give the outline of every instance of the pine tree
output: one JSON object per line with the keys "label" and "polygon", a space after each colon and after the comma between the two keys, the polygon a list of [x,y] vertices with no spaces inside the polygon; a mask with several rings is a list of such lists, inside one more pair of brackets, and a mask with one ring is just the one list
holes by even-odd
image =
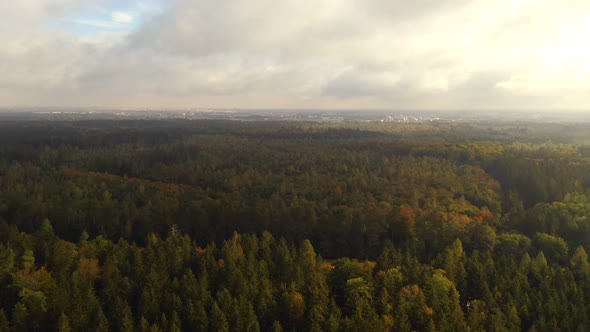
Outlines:
{"label": "pine tree", "polygon": [[134,331],[134,325],[132,312],[130,307],[126,300],[122,300],[118,297],[115,303],[115,312],[116,318],[114,322],[118,327],[118,330],[122,332],[130,332]]}
{"label": "pine tree", "polygon": [[470,330],[476,332],[482,332],[486,330],[485,327],[486,321],[488,317],[488,312],[486,303],[480,300],[472,300],[467,303],[467,324]]}
{"label": "pine tree", "polygon": [[149,332],[150,330],[150,325],[148,321],[142,316],[140,319],[139,327],[139,331],[142,332]]}
{"label": "pine tree", "polygon": [[5,314],[4,310],[1,307],[0,310],[0,332],[9,332],[10,330],[9,322],[8,319]]}
{"label": "pine tree", "polygon": [[334,299],[332,298],[328,306],[327,319],[324,326],[325,331],[335,332],[340,330],[340,324],[342,316],[341,310],[337,305]]}
{"label": "pine tree", "polygon": [[18,332],[25,331],[29,331],[28,325],[29,313],[26,307],[23,303],[19,302],[14,306],[12,313],[12,324],[13,330]]}
{"label": "pine tree", "polygon": [[428,307],[426,303],[426,296],[420,287],[416,285],[409,285],[403,287],[400,291],[400,295],[399,304],[395,311],[396,315],[394,321],[396,324],[396,330],[405,331],[412,329],[419,330],[429,330],[432,323],[432,308]]}
{"label": "pine tree", "polygon": [[61,332],[71,332],[72,330],[71,326],[70,325],[69,318],[62,312],[59,319],[58,324],[58,331]]}
{"label": "pine tree", "polygon": [[209,331],[229,332],[229,324],[224,314],[221,310],[217,303],[218,302],[214,302],[211,310],[210,319],[210,327]]}
{"label": "pine tree", "polygon": [[579,246],[575,252],[570,260],[570,266],[575,275],[578,280],[582,280],[587,281],[590,276],[590,264],[588,260],[588,256],[586,252],[582,246]]}
{"label": "pine tree", "polygon": [[199,301],[196,306],[195,314],[195,318],[194,318],[196,322],[197,328],[200,331],[206,331],[208,327],[209,321],[208,316],[207,318],[207,313],[202,303]]}
{"label": "pine tree", "polygon": [[271,331],[274,332],[282,332],[284,331],[279,321],[274,321],[272,327]]}
{"label": "pine tree", "polygon": [[452,281],[447,278],[443,275],[443,271],[437,270],[432,277],[429,286],[429,299],[432,303],[434,315],[434,321],[439,331],[462,331],[467,329],[464,319],[464,316],[459,301],[459,295]]}
{"label": "pine tree", "polygon": [[182,323],[178,314],[176,311],[173,311],[172,314],[171,322],[170,323],[170,327],[169,331],[172,332],[181,332],[182,330]]}
{"label": "pine tree", "polygon": [[33,251],[29,249],[26,249],[24,253],[22,257],[21,256],[23,270],[27,272],[32,270],[34,266],[35,262],[35,259]]}
{"label": "pine tree", "polygon": [[95,331],[100,332],[108,332],[109,330],[109,322],[103,311],[99,307],[97,314],[97,324],[95,327]]}
{"label": "pine tree", "polygon": [[15,254],[13,250],[9,247],[5,247],[1,242],[0,244],[0,281],[7,275],[13,271],[14,265]]}

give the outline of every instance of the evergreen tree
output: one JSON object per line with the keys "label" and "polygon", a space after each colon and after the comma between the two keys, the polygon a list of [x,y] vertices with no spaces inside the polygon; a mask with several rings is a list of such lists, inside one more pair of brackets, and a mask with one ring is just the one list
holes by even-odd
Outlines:
{"label": "evergreen tree", "polygon": [[229,331],[229,324],[224,314],[219,307],[215,301],[212,306],[210,317],[210,327],[209,331],[214,331],[225,332]]}
{"label": "evergreen tree", "polygon": [[10,330],[10,325],[8,319],[5,314],[4,310],[0,308],[0,332],[9,332]]}
{"label": "evergreen tree", "polygon": [[23,331],[29,331],[29,322],[28,324],[29,317],[29,313],[26,307],[23,303],[19,302],[14,307],[12,311],[12,326],[13,330],[18,332]]}
{"label": "evergreen tree", "polygon": [[69,318],[62,312],[59,319],[57,328],[59,332],[71,332],[72,330],[71,326],[70,325]]}

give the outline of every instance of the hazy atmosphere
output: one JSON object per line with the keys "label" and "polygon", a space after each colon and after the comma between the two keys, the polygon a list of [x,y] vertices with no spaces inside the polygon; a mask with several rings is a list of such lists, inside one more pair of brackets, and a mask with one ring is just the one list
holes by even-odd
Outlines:
{"label": "hazy atmosphere", "polygon": [[501,0],[488,1],[446,0],[350,0],[342,1],[282,0],[147,0],[143,1],[73,0],[20,0],[0,2],[0,107],[34,107],[45,106],[147,108],[199,107],[224,108],[492,109],[558,109],[581,110],[590,108],[590,47],[587,41],[590,30],[590,1]]}

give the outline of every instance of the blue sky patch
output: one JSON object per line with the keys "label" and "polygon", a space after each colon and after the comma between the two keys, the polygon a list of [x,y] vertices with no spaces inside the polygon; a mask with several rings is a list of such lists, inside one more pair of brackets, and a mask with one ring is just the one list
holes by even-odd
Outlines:
{"label": "blue sky patch", "polygon": [[94,5],[82,7],[75,11],[65,13],[63,16],[55,18],[50,22],[50,26],[57,29],[65,31],[78,36],[91,36],[100,33],[108,32],[127,33],[136,30],[146,18],[161,13],[164,6],[164,1],[160,0],[111,0],[103,2],[99,5]]}

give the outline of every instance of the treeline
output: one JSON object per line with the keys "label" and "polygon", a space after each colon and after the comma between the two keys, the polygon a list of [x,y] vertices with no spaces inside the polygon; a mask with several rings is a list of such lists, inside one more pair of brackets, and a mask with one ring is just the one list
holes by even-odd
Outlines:
{"label": "treeline", "polygon": [[[376,124],[343,125],[341,129],[332,124],[292,123],[176,122],[131,121],[116,124],[108,121],[48,123],[26,122],[9,125],[2,134],[0,169],[0,216],[27,232],[33,231],[45,217],[51,220],[58,236],[74,242],[84,230],[92,237],[102,235],[110,239],[122,238],[141,244],[151,231],[163,236],[173,223],[203,246],[213,241],[219,244],[235,231],[260,234],[266,230],[295,244],[308,238],[324,257],[376,258],[387,241],[404,246],[410,243],[420,258],[431,258],[459,237],[468,247],[483,226],[508,232],[534,204],[561,201],[569,193],[586,193],[590,185],[590,166],[583,146],[546,144],[516,144],[493,141],[472,140],[473,127],[403,126]],[[496,132],[512,132],[502,127],[490,127],[487,131],[492,139]],[[464,136],[462,142],[449,141],[447,135]],[[421,134],[429,132],[432,140],[424,141]]]}

